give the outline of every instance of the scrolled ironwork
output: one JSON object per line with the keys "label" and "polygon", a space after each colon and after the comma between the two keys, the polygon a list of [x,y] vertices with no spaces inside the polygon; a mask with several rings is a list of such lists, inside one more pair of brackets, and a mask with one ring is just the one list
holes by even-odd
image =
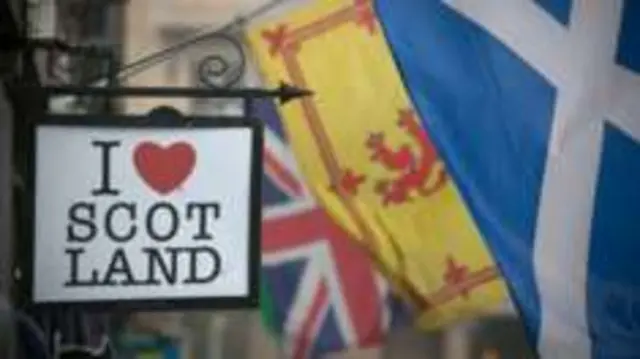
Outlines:
{"label": "scrolled ironwork", "polygon": [[243,46],[240,41],[229,35],[222,33],[216,33],[209,37],[208,42],[211,46],[210,53],[201,58],[197,66],[198,78],[203,85],[213,88],[228,88],[238,84],[242,79],[246,71],[246,56]]}

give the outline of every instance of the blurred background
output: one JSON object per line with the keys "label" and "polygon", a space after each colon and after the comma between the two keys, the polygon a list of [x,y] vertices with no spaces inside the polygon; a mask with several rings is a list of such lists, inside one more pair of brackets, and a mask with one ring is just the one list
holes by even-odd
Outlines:
{"label": "blurred background", "polygon": [[[262,86],[263,82],[244,37],[245,28],[254,23],[276,19],[290,11],[306,6],[307,1],[229,0],[26,0],[13,3],[16,22],[27,21],[29,36],[38,39],[56,38],[71,44],[106,50],[109,56],[77,56],[54,50],[38,51],[35,57],[41,81],[46,84],[83,84],[104,85],[109,74],[117,74],[115,84],[124,86],[249,87]],[[63,331],[74,331],[74,338],[88,338],[90,335],[78,335],[77,331],[91,331],[98,327],[107,332],[119,358],[169,359],[268,358],[285,358],[291,356],[284,322],[301,321],[306,314],[304,304],[280,307],[280,312],[264,308],[260,311],[205,311],[158,313],[106,313],[99,317],[70,312],[56,321]],[[411,310],[407,309],[401,324],[385,326],[387,335],[361,349],[337,338],[341,335],[321,331],[330,322],[319,318],[315,334],[310,334],[311,347],[334,348],[339,352],[327,354],[327,358],[521,359],[530,358],[522,326],[510,303],[506,302],[479,317],[430,331],[418,329],[412,322]],[[127,114],[144,113],[159,105],[171,105],[184,113],[210,116],[243,114],[242,104],[232,100],[174,99],[139,99],[108,102],[79,98],[59,98],[49,104],[52,111],[83,113],[102,111]],[[283,161],[285,169],[295,172],[289,165],[284,136],[276,127],[271,133],[275,156],[265,175],[265,206],[274,207],[286,201],[286,176],[278,175],[277,161]],[[272,285],[268,296],[296,301],[310,295],[306,285],[283,287]],[[298,275],[293,281],[305,281],[304,271],[284,268],[267,259],[263,272],[273,277]],[[52,322],[51,315],[28,313],[41,328]],[[342,288],[346,296],[369,295]],[[348,316],[351,312],[335,310],[333,316]],[[18,340],[18,346],[34,344]],[[327,271],[337,271],[336,267],[327,267]]]}

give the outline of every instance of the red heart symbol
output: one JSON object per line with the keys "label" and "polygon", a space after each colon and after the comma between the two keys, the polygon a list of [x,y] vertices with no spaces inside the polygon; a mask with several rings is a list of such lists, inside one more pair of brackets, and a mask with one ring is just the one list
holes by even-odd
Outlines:
{"label": "red heart symbol", "polygon": [[191,145],[184,142],[176,143],[168,147],[164,148],[152,142],[142,142],[136,148],[134,152],[134,164],[140,176],[150,188],[163,195],[167,195],[181,185],[190,176],[195,164],[195,153]]}

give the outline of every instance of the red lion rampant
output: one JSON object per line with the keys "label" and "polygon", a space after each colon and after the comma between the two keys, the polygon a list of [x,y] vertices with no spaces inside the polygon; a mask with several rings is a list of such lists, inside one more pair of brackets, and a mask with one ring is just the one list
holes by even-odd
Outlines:
{"label": "red lion rampant", "polygon": [[[372,151],[371,160],[379,163],[390,171],[397,173],[394,178],[377,180],[374,191],[380,195],[385,206],[392,204],[401,204],[412,200],[411,194],[415,193],[423,197],[429,196],[442,188],[447,182],[447,175],[442,166],[436,166],[439,160],[435,151],[426,133],[417,121],[412,110],[402,110],[398,124],[417,144],[419,149],[417,153],[413,151],[411,144],[404,144],[396,149],[389,147],[384,138],[384,133],[371,134],[366,142],[366,146]],[[433,171],[438,171],[434,182],[428,183]]]}

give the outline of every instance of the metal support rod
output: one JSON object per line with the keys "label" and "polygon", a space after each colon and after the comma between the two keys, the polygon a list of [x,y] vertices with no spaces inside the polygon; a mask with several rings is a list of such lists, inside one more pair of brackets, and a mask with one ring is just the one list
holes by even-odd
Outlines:
{"label": "metal support rod", "polygon": [[94,87],[72,86],[49,86],[39,89],[41,92],[43,89],[48,96],[64,96],[69,95],[73,96],[134,97],[178,97],[201,98],[237,98],[247,100],[259,98],[279,98],[281,103],[285,103],[296,98],[307,96],[313,93],[305,89],[300,89],[291,85],[281,84],[281,86],[275,89],[250,88],[244,89],[204,88],[174,87]]}
{"label": "metal support rod", "polygon": [[[107,74],[108,82],[107,87],[113,88],[118,86],[116,75],[118,70],[118,60],[116,55],[113,51],[109,51],[107,66]],[[114,111],[115,107],[115,102],[113,98],[109,98],[104,102],[105,111],[109,112]]]}
{"label": "metal support rod", "polygon": [[6,95],[4,87],[0,85],[0,202],[0,358],[14,359],[14,351],[17,347],[15,341],[16,328],[10,300],[12,291],[11,268],[14,238],[14,224],[12,178],[13,173],[12,169],[13,127],[13,119],[11,106]]}
{"label": "metal support rod", "polygon": [[243,116],[250,117],[251,117],[253,110],[254,103],[253,99],[249,98],[248,99],[244,99],[243,108]]}
{"label": "metal support rod", "polygon": [[107,78],[108,80],[107,87],[114,87],[118,85],[117,76],[117,74],[119,70],[119,65],[118,60],[116,55],[112,50],[109,55],[109,59],[107,71]]}

